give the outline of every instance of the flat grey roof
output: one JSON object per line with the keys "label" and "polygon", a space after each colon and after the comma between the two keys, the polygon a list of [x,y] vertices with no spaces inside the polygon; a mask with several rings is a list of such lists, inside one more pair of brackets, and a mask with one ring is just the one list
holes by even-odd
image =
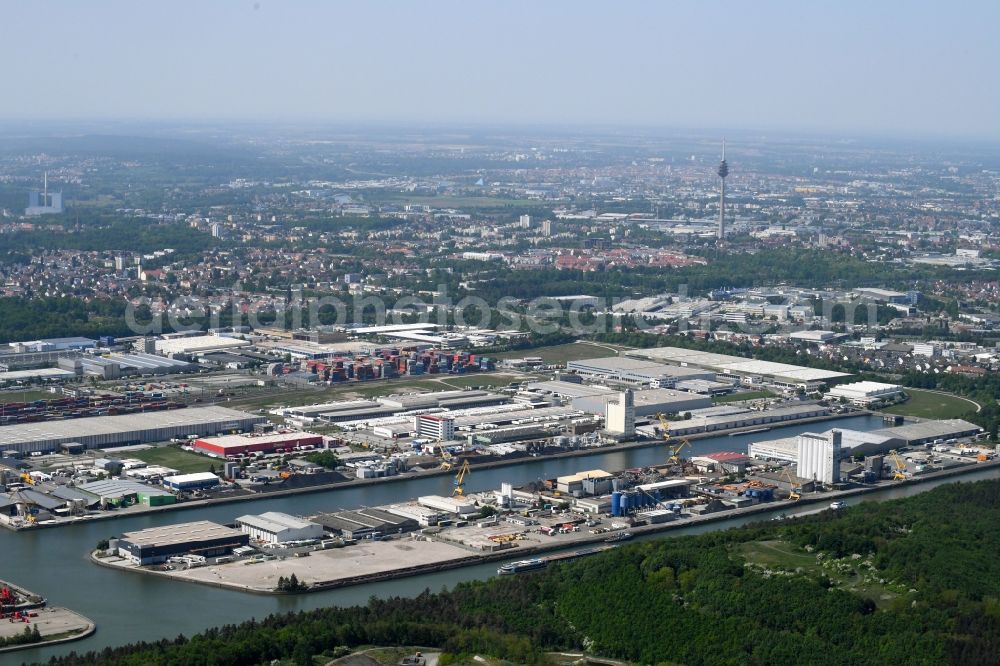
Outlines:
{"label": "flat grey roof", "polygon": [[607,387],[589,385],[563,381],[545,381],[543,382],[535,382],[528,384],[527,389],[537,391],[546,391],[559,396],[570,398],[589,397],[616,394],[620,392]]}
{"label": "flat grey roof", "polygon": [[733,373],[743,375],[756,375],[769,376],[789,381],[817,381],[850,376],[850,373],[837,372],[788,364],[757,360],[735,356],[674,347],[664,347],[629,351],[630,356],[664,361],[687,367],[691,366],[709,369],[716,372]]}
{"label": "flat grey roof", "polygon": [[222,539],[227,537],[240,538],[245,536],[238,530],[208,521],[198,521],[189,523],[170,525],[123,533],[121,538],[136,546],[145,547],[173,545],[202,540]]}
{"label": "flat grey roof", "polygon": [[909,441],[933,438],[953,437],[965,432],[977,432],[982,429],[975,424],[961,419],[949,419],[945,420],[932,420],[905,424],[900,426],[881,429],[874,432],[884,436],[898,438]]}
{"label": "flat grey roof", "polygon": [[146,412],[124,415],[102,416],[11,425],[0,427],[0,449],[26,442],[66,439],[71,440],[97,435],[126,433],[164,428],[192,426],[207,423],[224,423],[244,421],[250,419],[259,422],[264,421],[262,417],[223,407],[208,406],[202,407]]}
{"label": "flat grey roof", "polygon": [[164,490],[134,481],[122,479],[108,479],[88,483],[77,486],[78,490],[99,497],[111,497],[115,498],[137,493],[159,496],[164,496],[173,494]]}
{"label": "flat grey roof", "polygon": [[307,520],[279,512],[267,512],[257,515],[245,515],[241,516],[236,519],[237,524],[246,525],[250,527],[273,533],[277,533],[286,529],[303,529],[311,526],[315,524]]}
{"label": "flat grey roof", "polygon": [[588,372],[640,372],[653,376],[662,376],[667,375],[677,377],[697,375],[702,375],[709,371],[664,364],[649,360],[620,356],[571,361],[567,362],[567,369]]}

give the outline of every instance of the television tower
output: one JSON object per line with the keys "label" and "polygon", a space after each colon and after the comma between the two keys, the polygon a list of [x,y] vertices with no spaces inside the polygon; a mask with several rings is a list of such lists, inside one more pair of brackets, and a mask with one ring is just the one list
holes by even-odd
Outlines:
{"label": "television tower", "polygon": [[717,235],[718,239],[724,239],[725,235],[725,206],[726,198],[725,180],[728,175],[729,171],[725,156],[725,140],[723,140],[722,149],[722,158],[717,171],[721,183],[720,198],[720,208]]}

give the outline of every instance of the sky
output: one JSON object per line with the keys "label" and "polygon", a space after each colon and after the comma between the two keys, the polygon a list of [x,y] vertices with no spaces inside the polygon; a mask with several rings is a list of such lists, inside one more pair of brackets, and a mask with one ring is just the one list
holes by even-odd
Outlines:
{"label": "sky", "polygon": [[644,2],[425,0],[421,1],[179,0],[136,2],[65,2],[0,0],[0,62],[5,63],[0,120],[87,119],[321,121],[693,128],[771,129],[1000,138],[1000,38],[1000,2],[969,0],[955,3],[887,0],[776,1],[669,0]]}

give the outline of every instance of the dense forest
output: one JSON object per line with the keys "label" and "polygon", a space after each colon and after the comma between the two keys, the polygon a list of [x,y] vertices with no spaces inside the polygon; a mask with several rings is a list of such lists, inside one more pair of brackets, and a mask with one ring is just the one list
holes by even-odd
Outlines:
{"label": "dense forest", "polygon": [[275,616],[210,630],[195,636],[52,658],[51,666],[168,664],[185,665],[260,664],[279,658],[312,665],[314,657],[348,645],[423,645],[444,649],[443,663],[463,663],[478,653],[520,664],[548,664],[547,650],[580,650],[637,663],[722,665],[787,664],[996,664],[1000,641],[1000,480],[946,485],[907,499],[863,505],[780,522],[769,522],[700,535],[644,541],[533,574],[461,584],[449,592],[423,594],[415,598],[372,599],[365,607],[323,609]]}

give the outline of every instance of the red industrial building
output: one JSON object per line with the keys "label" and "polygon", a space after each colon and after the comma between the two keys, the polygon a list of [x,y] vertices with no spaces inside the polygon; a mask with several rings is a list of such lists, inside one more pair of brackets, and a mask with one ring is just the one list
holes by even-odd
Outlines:
{"label": "red industrial building", "polygon": [[227,457],[257,453],[271,453],[289,451],[303,446],[319,447],[323,446],[323,436],[306,432],[290,431],[273,433],[228,435],[218,437],[197,439],[194,443],[194,448],[208,454],[223,457]]}

